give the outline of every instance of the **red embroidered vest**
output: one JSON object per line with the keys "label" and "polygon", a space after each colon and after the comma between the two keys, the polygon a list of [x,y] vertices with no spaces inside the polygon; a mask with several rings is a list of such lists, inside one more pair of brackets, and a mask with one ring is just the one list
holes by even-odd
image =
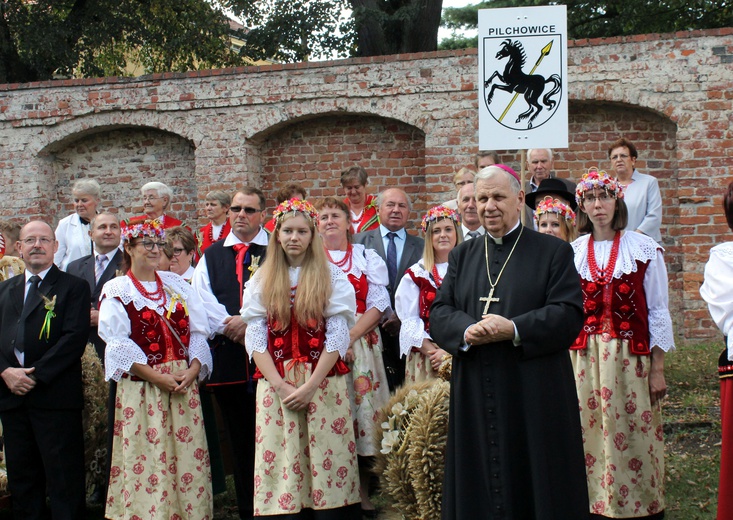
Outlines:
{"label": "red embroidered vest", "polygon": [[[289,365],[296,362],[307,363],[312,363],[313,369],[317,366],[326,339],[325,328],[325,320],[306,328],[300,326],[293,316],[289,327],[281,331],[274,330],[276,327],[274,323],[268,323],[268,350],[281,377],[285,375],[286,362]],[[338,374],[342,375],[351,371],[339,356],[337,362],[327,375],[327,378]],[[264,378],[258,367],[253,378],[258,379]]]}
{"label": "red embroidered vest", "polygon": [[[419,288],[419,315],[423,322],[426,332],[429,333],[429,324],[430,308],[436,295],[437,290],[431,283],[429,280],[418,276],[409,268],[407,272],[413,281]],[[420,349],[412,349],[416,351]]]}
{"label": "red embroidered vest", "polygon": [[575,350],[586,349],[589,336],[607,333],[613,338],[629,340],[631,354],[650,355],[650,343],[647,303],[643,283],[648,264],[637,261],[637,271],[614,278],[608,287],[581,278],[585,319],[582,330],[570,349]]}
{"label": "red embroidered vest", "polygon": [[150,366],[177,360],[187,360],[190,334],[189,320],[182,305],[178,302],[168,321],[180,338],[180,342],[173,335],[164,321],[165,317],[152,310],[145,308],[138,311],[131,301],[125,307],[131,322],[131,330],[130,339],[140,347],[146,355]]}
{"label": "red embroidered vest", "polygon": [[368,283],[366,274],[362,273],[361,277],[358,278],[352,274],[347,275],[349,281],[354,288],[356,295],[357,314],[363,314],[366,310],[366,301],[368,290]]}

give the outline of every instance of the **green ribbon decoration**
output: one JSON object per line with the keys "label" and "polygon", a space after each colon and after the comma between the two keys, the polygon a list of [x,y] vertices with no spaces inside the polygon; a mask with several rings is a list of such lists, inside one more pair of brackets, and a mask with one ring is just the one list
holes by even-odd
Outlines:
{"label": "green ribbon decoration", "polygon": [[42,339],[45,330],[46,336],[46,340],[48,340],[50,336],[51,319],[57,316],[55,314],[52,310],[48,310],[44,319],[44,322],[41,329],[39,336],[39,340]]}

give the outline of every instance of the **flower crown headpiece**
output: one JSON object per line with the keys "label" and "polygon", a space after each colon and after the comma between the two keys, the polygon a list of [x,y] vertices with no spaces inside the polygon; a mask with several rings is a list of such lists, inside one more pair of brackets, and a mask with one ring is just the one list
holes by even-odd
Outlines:
{"label": "flower crown headpiece", "polygon": [[570,206],[561,201],[550,196],[546,196],[541,201],[537,202],[535,213],[535,220],[538,221],[540,216],[545,213],[555,213],[564,218],[572,224],[575,224],[576,215]]}
{"label": "flower crown headpiece", "polygon": [[121,234],[124,241],[127,242],[134,238],[151,237],[156,237],[161,239],[165,239],[166,233],[160,222],[157,220],[146,220],[136,223],[131,223],[128,221],[122,221],[121,226]]}
{"label": "flower crown headpiece", "polygon": [[580,205],[582,202],[583,194],[595,188],[604,190],[613,194],[616,199],[622,199],[624,186],[620,184],[616,178],[612,177],[602,170],[599,171],[596,167],[591,167],[578,183],[576,189],[575,194],[576,202]]}
{"label": "flower crown headpiece", "polygon": [[448,218],[459,224],[460,222],[460,216],[456,211],[441,205],[430,208],[423,218],[421,225],[423,232],[427,232],[428,225],[435,221]]}
{"label": "flower crown headpiece", "polygon": [[296,198],[292,198],[281,203],[273,212],[273,216],[278,224],[281,222],[286,214],[291,213],[299,212],[304,214],[304,216],[314,222],[318,219],[318,212],[310,202]]}

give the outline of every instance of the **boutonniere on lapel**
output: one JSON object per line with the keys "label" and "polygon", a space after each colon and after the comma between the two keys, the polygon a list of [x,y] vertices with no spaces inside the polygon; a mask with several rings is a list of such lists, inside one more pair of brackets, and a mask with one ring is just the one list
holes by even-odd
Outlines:
{"label": "boutonniere on lapel", "polygon": [[54,312],[57,299],[56,295],[49,299],[47,296],[41,295],[43,300],[46,313],[42,327],[39,336],[39,340],[41,339],[45,331],[46,336],[46,340],[48,340],[50,336],[51,322],[52,318],[56,317]]}
{"label": "boutonniere on lapel", "polygon": [[256,272],[259,267],[260,258],[262,257],[258,256],[252,256],[251,259],[251,264],[248,269],[253,276],[255,272]]}

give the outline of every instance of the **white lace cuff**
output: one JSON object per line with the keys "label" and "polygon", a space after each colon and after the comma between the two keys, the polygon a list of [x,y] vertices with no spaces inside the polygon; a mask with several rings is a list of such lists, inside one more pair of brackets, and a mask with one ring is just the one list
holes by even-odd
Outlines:
{"label": "white lace cuff", "polygon": [[267,340],[268,338],[267,319],[263,317],[261,318],[256,318],[249,320],[245,334],[245,347],[251,359],[254,352],[263,353],[267,351],[268,344]]}
{"label": "white lace cuff", "polygon": [[650,348],[656,346],[667,352],[671,351],[675,349],[674,343],[672,323],[670,315],[667,309],[651,309],[648,315],[650,339]]}
{"label": "white lace cuff", "polygon": [[410,317],[402,321],[399,335],[400,351],[400,356],[407,356],[413,347],[416,348],[420,348],[424,339],[430,339],[430,335],[425,332],[423,320],[415,317]]}
{"label": "white lace cuff", "polygon": [[366,301],[366,310],[373,308],[375,308],[382,313],[390,304],[389,294],[387,290],[386,286],[369,283]]}
{"label": "white lace cuff", "polygon": [[110,380],[119,381],[123,374],[128,373],[134,362],[145,366],[148,362],[147,357],[140,347],[128,337],[113,337],[108,340],[105,351],[105,380]]}
{"label": "white lace cuff", "polygon": [[338,351],[342,358],[344,357],[349,346],[349,327],[346,319],[340,315],[336,315],[326,318],[326,331],[325,348],[326,352],[331,352]]}
{"label": "white lace cuff", "polygon": [[207,379],[211,374],[213,367],[213,363],[209,346],[206,340],[206,336],[200,333],[192,333],[189,342],[189,363],[194,359],[198,359],[201,364],[200,372],[198,377],[200,381]]}

